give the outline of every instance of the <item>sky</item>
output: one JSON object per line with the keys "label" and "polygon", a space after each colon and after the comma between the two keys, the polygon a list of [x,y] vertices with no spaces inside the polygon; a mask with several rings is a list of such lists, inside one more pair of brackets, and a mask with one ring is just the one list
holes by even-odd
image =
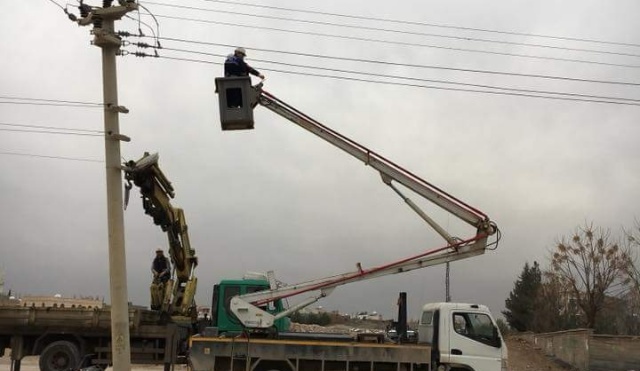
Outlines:
{"label": "sky", "polygon": [[[640,126],[640,26],[638,1],[455,1],[275,1],[237,2],[156,0],[142,3],[160,24],[143,11],[116,23],[117,30],[160,36],[159,58],[133,56],[136,51],[154,54],[152,49],[138,49],[133,42],[155,43],[152,37],[125,39],[125,56],[117,58],[119,103],[131,111],[120,116],[120,131],[133,140],[122,144],[122,161],[139,159],[144,152],[159,152],[161,167],[177,191],[172,205],[185,209],[191,243],[199,258],[197,303],[209,305],[214,284],[224,278],[239,278],[246,272],[275,271],[277,279],[290,284],[354,270],[359,261],[365,268],[387,263],[445,244],[380,178],[376,171],[261,106],[254,109],[254,131],[222,132],[213,80],[221,75],[223,58],[239,45],[247,49],[249,63],[267,76],[264,89],[333,129],[384,156],[487,214],[503,233],[498,249],[451,265],[451,294],[454,301],[487,304],[497,316],[525,262],[539,261],[544,268],[554,243],[587,222],[618,232],[640,217],[636,202],[640,197]],[[99,296],[109,301],[108,245],[103,136],[68,135],[70,127],[93,135],[104,129],[100,107],[45,105],[63,102],[102,103],[101,49],[91,45],[90,27],[81,27],[68,20],[56,0],[4,1],[0,15],[0,203],[4,211],[0,225],[0,268],[4,272],[5,288],[21,295]],[[398,292],[407,291],[410,317],[416,318],[423,303],[445,300],[445,267],[439,266],[341,287],[317,305],[342,312],[373,311],[395,318]],[[134,304],[149,305],[150,263],[157,247],[167,248],[166,237],[143,212],[136,189],[124,216],[128,295]],[[425,211],[460,238],[469,238],[476,232],[439,208],[407,192]],[[579,94],[554,97],[593,100],[590,96],[626,98],[617,104],[529,97],[534,90]],[[498,91],[490,88],[445,84],[424,79],[526,90],[504,95],[445,89]],[[54,127],[58,134],[37,133],[39,128],[18,125]],[[399,75],[415,80],[391,79],[382,75]],[[313,58],[302,54],[327,55],[335,59]],[[68,11],[77,14],[71,2]]]}

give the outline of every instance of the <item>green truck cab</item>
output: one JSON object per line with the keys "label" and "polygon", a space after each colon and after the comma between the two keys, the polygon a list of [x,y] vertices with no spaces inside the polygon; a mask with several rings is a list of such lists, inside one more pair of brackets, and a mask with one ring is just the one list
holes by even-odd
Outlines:
{"label": "green truck cab", "polygon": [[[247,294],[270,289],[269,282],[262,279],[237,279],[235,280],[223,280],[218,284],[214,285],[213,291],[211,311],[211,326],[217,328],[218,334],[239,334],[243,332],[243,326],[235,317],[231,311],[230,306],[231,299],[235,296]],[[291,323],[289,318],[285,317],[275,321],[274,328],[266,330],[255,329],[250,331],[255,333],[264,332],[280,333],[288,331]],[[281,312],[285,309],[282,300],[276,300],[265,305],[265,310],[273,315]]]}

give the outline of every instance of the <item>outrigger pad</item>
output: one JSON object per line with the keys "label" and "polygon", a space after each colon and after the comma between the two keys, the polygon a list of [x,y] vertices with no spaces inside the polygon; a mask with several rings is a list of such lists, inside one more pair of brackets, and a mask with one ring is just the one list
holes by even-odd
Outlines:
{"label": "outrigger pad", "polygon": [[253,113],[251,102],[253,95],[250,76],[234,77],[215,78],[216,90],[219,97],[220,118],[222,130],[246,130],[254,128]]}

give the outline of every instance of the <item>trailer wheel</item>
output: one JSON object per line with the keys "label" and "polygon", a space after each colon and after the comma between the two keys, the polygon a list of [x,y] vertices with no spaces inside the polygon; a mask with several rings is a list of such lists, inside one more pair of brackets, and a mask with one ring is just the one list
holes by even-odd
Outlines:
{"label": "trailer wheel", "polygon": [[41,353],[39,361],[39,366],[41,371],[65,371],[77,367],[80,361],[80,355],[77,346],[71,342],[67,341],[57,341],[48,345]]}

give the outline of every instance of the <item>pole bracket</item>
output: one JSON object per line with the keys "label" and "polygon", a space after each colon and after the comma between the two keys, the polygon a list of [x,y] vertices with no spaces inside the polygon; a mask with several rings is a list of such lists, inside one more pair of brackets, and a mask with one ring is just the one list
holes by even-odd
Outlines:
{"label": "pole bracket", "polygon": [[109,133],[105,136],[107,136],[107,139],[114,140],[116,140],[126,142],[130,142],[131,140],[131,138],[127,136],[122,134],[117,134]]}
{"label": "pole bracket", "polygon": [[112,112],[122,113],[127,114],[125,113],[129,113],[129,109],[124,106],[119,105],[107,104],[106,107],[106,109]]}

